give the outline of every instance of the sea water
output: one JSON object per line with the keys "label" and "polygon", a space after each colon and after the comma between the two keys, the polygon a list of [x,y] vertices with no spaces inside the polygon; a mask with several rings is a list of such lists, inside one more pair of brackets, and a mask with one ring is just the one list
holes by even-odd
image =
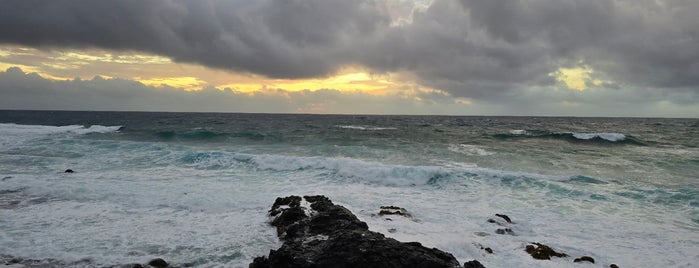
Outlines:
{"label": "sea water", "polygon": [[[695,267],[699,261],[699,120],[691,119],[481,117],[308,115],[96,112],[0,111],[0,257],[51,261],[64,266],[89,267],[145,262],[158,256],[175,265],[206,267],[246,267],[251,260],[281,246],[266,213],[277,196],[322,194],[352,211],[372,229],[404,242],[414,241],[452,253],[462,263],[476,258],[487,267],[608,267],[612,262],[622,267]],[[526,244],[540,242],[572,256],[548,261],[535,260],[524,251]],[[380,205],[403,206],[413,217],[377,217]],[[513,221],[511,234],[498,234],[494,231],[505,227],[487,221],[498,213],[508,215]],[[571,259],[585,255],[593,257],[597,263],[574,264]],[[490,255],[480,247],[490,247],[495,253]]]}

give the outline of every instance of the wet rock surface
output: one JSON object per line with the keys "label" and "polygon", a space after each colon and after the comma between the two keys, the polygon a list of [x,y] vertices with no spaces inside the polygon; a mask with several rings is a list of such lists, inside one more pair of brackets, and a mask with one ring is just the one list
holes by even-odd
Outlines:
{"label": "wet rock surface", "polygon": [[534,259],[545,260],[549,260],[553,257],[567,257],[568,255],[564,253],[557,252],[550,247],[546,245],[539,243],[535,243],[526,246],[525,251],[531,255]]}
{"label": "wet rock surface", "polygon": [[502,218],[508,223],[512,223],[511,219],[509,218],[510,217],[504,214],[494,214],[497,216]]}
{"label": "wet rock surface", "polygon": [[255,258],[249,267],[253,268],[282,267],[440,267],[461,267],[457,260],[449,253],[433,248],[427,248],[416,242],[403,243],[376,232],[369,231],[367,224],[361,221],[347,209],[341,206],[333,204],[327,197],[321,196],[291,196],[283,198],[277,198],[269,214],[275,218],[270,223],[277,228],[277,233],[283,244],[278,250],[270,250],[269,256]]}
{"label": "wet rock surface", "polygon": [[382,216],[389,215],[396,215],[403,216],[409,218],[413,216],[405,209],[400,207],[394,206],[381,206],[378,214]]}
{"label": "wet rock surface", "polygon": [[574,259],[574,262],[583,262],[587,261],[585,262],[595,263],[595,262],[594,258],[587,256],[582,256],[582,257]]}
{"label": "wet rock surface", "polygon": [[148,266],[149,265],[156,268],[165,268],[169,266],[169,264],[164,260],[160,258],[156,258],[148,262]]}
{"label": "wet rock surface", "polygon": [[481,263],[476,260],[471,260],[473,261],[465,262],[464,264],[464,268],[485,268]]}

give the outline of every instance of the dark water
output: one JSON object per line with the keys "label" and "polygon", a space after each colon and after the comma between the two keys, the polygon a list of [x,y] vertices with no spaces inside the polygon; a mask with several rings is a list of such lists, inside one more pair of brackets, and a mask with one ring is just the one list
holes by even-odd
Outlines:
{"label": "dark water", "polygon": [[[543,241],[574,253],[593,255],[603,264],[611,261],[627,267],[653,266],[688,267],[699,260],[699,119],[412,116],[101,112],[0,111],[0,227],[7,232],[0,237],[0,253],[29,258],[52,258],[68,263],[89,257],[95,265],[133,262],[135,258],[165,257],[180,263],[193,262],[200,267],[245,267],[250,259],[277,246],[273,231],[265,224],[267,204],[277,195],[323,193],[351,209],[375,231],[399,230],[390,234],[400,240],[414,240],[452,252],[461,260],[479,258],[489,267],[537,267],[519,248],[528,241]],[[517,236],[473,236],[491,228],[484,220],[495,212],[504,212],[518,219]],[[383,221],[370,216],[373,208],[389,204],[406,206],[419,218],[418,222]],[[483,258],[474,243],[490,245],[500,252],[497,258]],[[60,172],[68,167],[79,171],[69,176]],[[639,261],[637,256],[650,256],[653,263]],[[550,267],[566,267],[572,264],[552,262]]]}

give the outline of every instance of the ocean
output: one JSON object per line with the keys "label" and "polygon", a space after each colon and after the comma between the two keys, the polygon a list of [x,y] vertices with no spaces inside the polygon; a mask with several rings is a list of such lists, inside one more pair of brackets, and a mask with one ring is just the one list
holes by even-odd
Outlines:
{"label": "ocean", "polygon": [[[281,246],[267,214],[276,196],[321,194],[352,211],[372,229],[404,242],[414,241],[452,253],[462,263],[476,258],[487,267],[608,267],[612,262],[622,267],[695,267],[699,261],[699,119],[507,117],[243,114],[110,112],[0,111],[0,257],[45,260],[68,267],[94,267],[144,262],[159,257],[179,266],[214,267],[246,267],[253,259]],[[531,242],[540,242],[572,256],[536,261],[523,250]],[[413,217],[378,217],[379,207],[389,205],[404,207]],[[512,233],[496,234],[499,225],[489,222],[498,213],[510,216]],[[595,258],[595,264],[572,263],[572,258],[585,255]],[[490,255],[480,247],[492,248]]]}

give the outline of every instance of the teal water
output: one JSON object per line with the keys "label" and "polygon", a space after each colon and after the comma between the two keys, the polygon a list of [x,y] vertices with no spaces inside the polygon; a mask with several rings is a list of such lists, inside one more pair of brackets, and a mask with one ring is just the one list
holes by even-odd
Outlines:
{"label": "teal water", "polygon": [[[699,119],[378,116],[95,112],[0,111],[0,230],[0,254],[25,258],[62,260],[68,266],[85,258],[96,265],[142,262],[154,257],[205,267],[246,267],[251,259],[279,246],[265,214],[275,197],[290,194],[324,194],[355,212],[371,229],[403,241],[418,241],[453,253],[461,262],[477,258],[488,267],[573,267],[571,260],[535,261],[522,251],[527,242],[543,242],[572,254],[594,256],[600,268],[615,263],[623,267],[692,267],[699,259]],[[416,216],[416,221],[397,219],[388,221],[373,216],[381,205],[400,205]],[[506,213],[515,220],[515,236],[494,234],[496,227],[486,221],[496,213]],[[487,245],[496,251],[496,255],[486,255],[475,244]],[[78,171],[72,174],[61,173],[68,168]]]}

